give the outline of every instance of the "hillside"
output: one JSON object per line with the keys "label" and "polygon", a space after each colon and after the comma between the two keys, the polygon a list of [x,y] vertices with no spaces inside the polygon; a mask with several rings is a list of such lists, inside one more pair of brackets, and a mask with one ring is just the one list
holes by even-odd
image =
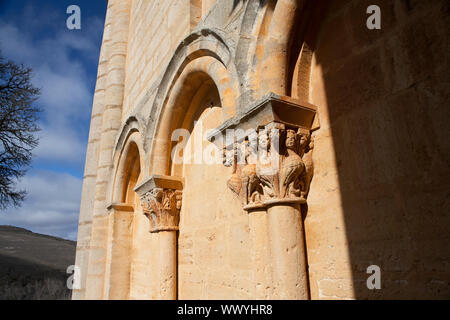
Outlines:
{"label": "hillside", "polygon": [[66,272],[68,266],[74,264],[75,256],[76,242],[45,235],[39,234],[20,228],[9,226],[0,226],[0,299],[68,299],[71,291],[66,288],[66,281],[69,276]]}

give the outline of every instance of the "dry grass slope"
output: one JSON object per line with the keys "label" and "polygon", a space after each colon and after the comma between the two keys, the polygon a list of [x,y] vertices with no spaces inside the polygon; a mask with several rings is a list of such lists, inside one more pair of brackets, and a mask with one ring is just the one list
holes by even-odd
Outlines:
{"label": "dry grass slope", "polygon": [[61,300],[70,299],[71,295],[71,291],[66,287],[66,282],[69,275],[65,273],[68,266],[74,264],[76,242],[71,241],[49,236],[37,234],[20,228],[6,226],[0,226],[0,300]]}

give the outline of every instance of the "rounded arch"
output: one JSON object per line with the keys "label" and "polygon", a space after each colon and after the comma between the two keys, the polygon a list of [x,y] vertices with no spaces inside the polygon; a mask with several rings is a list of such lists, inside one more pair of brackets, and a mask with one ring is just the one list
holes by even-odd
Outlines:
{"label": "rounded arch", "polygon": [[324,3],[307,2],[301,13],[297,16],[293,26],[289,48],[289,53],[287,61],[287,94],[297,99],[310,102],[309,97],[311,70],[312,59],[314,51],[314,40],[311,35],[320,27],[320,17],[323,10]]}
{"label": "rounded arch", "polygon": [[[266,40],[269,32],[270,25],[277,0],[268,0],[264,1],[258,0],[249,1],[242,21],[241,34],[236,51],[237,61],[242,61],[237,70],[241,73],[241,86],[243,86],[245,91],[245,97],[254,100],[259,98],[259,94],[261,83],[261,67],[263,59]],[[253,40],[249,43],[249,38]]]}
{"label": "rounded arch", "polygon": [[235,115],[237,111],[237,100],[240,95],[239,84],[239,78],[229,48],[218,33],[211,30],[203,29],[190,35],[179,45],[162,78],[152,107],[147,126],[145,143],[150,143],[144,146],[149,155],[149,173],[168,174],[170,163],[170,140],[172,131],[180,126],[181,116],[189,107],[189,102],[193,97],[198,89],[207,81],[212,81],[217,89],[220,97],[220,102],[222,109],[222,121],[227,120]]}
{"label": "rounded arch", "polygon": [[[114,147],[113,160],[117,160],[118,155],[122,153],[130,135],[135,132],[139,132],[139,145],[143,147],[143,141],[140,132],[143,132],[142,128],[144,124],[142,120],[134,115],[130,115],[127,119],[119,131],[119,135],[117,137]],[[116,162],[113,163],[116,164]]]}
{"label": "rounded arch", "polygon": [[259,96],[263,96],[271,91],[280,95],[291,95],[291,90],[290,81],[292,77],[290,70],[292,51],[299,51],[294,42],[302,33],[303,20],[307,20],[305,13],[310,6],[312,2],[304,0],[278,0],[270,20],[270,25],[268,29],[268,33],[264,41],[264,53],[259,67],[261,76],[259,92]]}
{"label": "rounded arch", "polygon": [[131,296],[135,282],[130,276],[131,271],[136,261],[135,257],[137,253],[132,254],[135,248],[136,234],[141,229],[146,227],[145,222],[146,218],[141,213],[140,200],[134,190],[135,186],[141,181],[144,164],[142,138],[140,134],[138,122],[136,118],[132,117],[126,121],[116,142],[113,155],[114,173],[110,187],[108,199],[111,204],[108,208],[109,212],[108,219],[108,238],[111,244],[108,248],[107,258],[110,263],[106,275],[108,284],[108,297],[112,299],[127,299]]}
{"label": "rounded arch", "polygon": [[[171,153],[169,159],[168,170],[168,174],[181,177],[184,176],[184,169],[185,159],[189,162],[197,162],[196,159],[196,150],[191,143],[198,143],[197,138],[199,134],[203,136],[202,128],[209,130],[216,128],[222,123],[222,106],[219,91],[213,80],[207,74],[200,72],[196,72],[183,77],[187,83],[191,83],[195,78],[202,80],[194,88],[186,89],[184,82],[177,84],[178,89],[185,88],[185,90],[175,90],[180,94],[169,100],[169,104],[177,106],[180,105],[178,101],[185,102],[180,110],[180,117],[175,121],[171,132],[177,133],[173,130],[182,129],[186,135],[189,131],[189,136],[183,135],[182,141],[177,135],[170,137],[177,141],[171,141],[169,149]],[[202,140],[202,159],[204,149],[208,143]],[[190,95],[188,99],[183,99],[186,95]]]}
{"label": "rounded arch", "polygon": [[217,91],[220,101],[213,103],[211,107],[221,106],[222,116],[217,125],[231,117],[226,112],[226,106],[234,103],[234,98],[229,92],[221,90],[229,80],[225,78],[218,81],[217,77],[222,71],[221,64],[211,57],[202,57],[193,61],[185,68],[174,86],[170,96],[168,97],[164,108],[157,124],[155,134],[152,140],[152,152],[150,156],[152,173],[169,174],[170,168],[170,159],[172,143],[171,137],[174,130],[183,128],[188,130],[197,112],[199,107],[196,103],[199,93],[202,89],[208,88]]}
{"label": "rounded arch", "polygon": [[[226,100],[224,107],[229,116],[233,116],[236,111],[235,100],[239,95],[240,91],[239,86],[239,77],[229,47],[223,39],[218,30],[202,29],[193,33],[188,36],[180,43],[168,65],[159,85],[153,105],[152,111],[156,111],[158,116],[173,87],[181,74],[187,66],[196,60],[203,57],[210,57],[217,61],[220,65],[217,70],[212,70],[209,74],[218,86],[220,91],[224,92],[226,91],[232,94],[235,99]],[[150,124],[158,118],[150,117],[148,124]]]}
{"label": "rounded arch", "polygon": [[139,130],[139,123],[135,117],[130,117],[126,122],[116,142],[113,158],[114,168],[115,168],[113,182],[111,186],[110,199],[110,203],[128,203],[132,205],[134,204],[129,193],[132,191],[134,196],[134,186],[137,184],[142,172],[145,172],[144,150],[143,149],[142,137]]}

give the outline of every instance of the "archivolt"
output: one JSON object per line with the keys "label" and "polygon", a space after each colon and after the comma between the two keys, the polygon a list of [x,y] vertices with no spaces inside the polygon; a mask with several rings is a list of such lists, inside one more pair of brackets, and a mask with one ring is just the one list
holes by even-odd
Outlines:
{"label": "archivolt", "polygon": [[206,79],[211,79],[217,87],[220,96],[223,113],[223,121],[233,117],[237,111],[237,100],[240,94],[239,85],[239,80],[229,47],[218,33],[211,30],[201,30],[190,35],[179,45],[162,78],[155,98],[147,124],[144,149],[148,152],[150,160],[149,167],[150,173],[167,174],[170,152],[169,152],[171,132],[178,123],[177,118],[181,114],[186,111],[189,105],[189,95],[200,87]]}
{"label": "archivolt", "polygon": [[280,95],[286,95],[290,94],[290,85],[288,82],[290,77],[289,70],[291,47],[295,34],[300,26],[298,22],[303,25],[304,21],[299,21],[304,11],[311,4],[306,0],[278,0],[270,22],[270,26],[268,31],[268,35],[264,42],[264,53],[260,68],[261,79],[260,96],[263,96],[271,91]]}
{"label": "archivolt", "polygon": [[137,148],[140,164],[141,171],[145,173],[145,155],[143,146],[143,142],[141,134],[142,123],[135,117],[131,116],[127,120],[123,126],[117,139],[113,153],[114,174],[114,178],[109,190],[108,195],[109,202],[120,202],[122,196],[123,184],[125,180],[124,178],[127,173],[130,159],[129,160],[130,149]]}

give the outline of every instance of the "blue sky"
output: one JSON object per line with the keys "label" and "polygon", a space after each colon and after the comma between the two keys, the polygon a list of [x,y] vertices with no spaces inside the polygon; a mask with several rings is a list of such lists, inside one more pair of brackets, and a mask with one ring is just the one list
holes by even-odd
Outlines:
{"label": "blue sky", "polygon": [[[0,212],[0,225],[12,225],[22,227],[40,233],[76,240],[77,228],[85,155],[89,131],[89,124],[106,8],[107,0],[37,0],[0,0],[0,48],[4,57],[33,68],[34,73],[33,84],[41,89],[41,95],[37,103],[43,110],[40,122],[41,129],[39,146],[35,149],[32,167],[17,186],[28,191],[27,199],[20,208],[11,208]],[[78,5],[81,10],[81,30],[69,30],[66,26],[66,21],[69,16],[66,12],[69,5]]]}

